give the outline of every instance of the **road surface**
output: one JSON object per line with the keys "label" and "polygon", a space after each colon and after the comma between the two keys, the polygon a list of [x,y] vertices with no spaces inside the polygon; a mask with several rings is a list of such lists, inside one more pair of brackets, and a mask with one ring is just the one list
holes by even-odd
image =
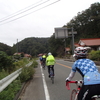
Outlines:
{"label": "road surface", "polygon": [[[55,76],[54,83],[53,85],[51,81],[49,77],[48,79],[48,76],[47,67],[44,71],[42,68],[40,64],[39,64],[38,68],[34,69],[36,70],[36,72],[33,79],[30,82],[30,83],[25,90],[21,96],[20,95],[21,100],[70,100],[70,93],[71,89],[70,91],[66,89],[65,82],[66,77],[69,75],[73,62],[66,61],[62,60],[56,60],[56,63],[54,69],[55,67]],[[74,80],[80,80],[81,78],[81,77],[77,72],[75,76],[73,79]],[[71,87],[72,89],[76,87],[75,85],[71,85]]]}

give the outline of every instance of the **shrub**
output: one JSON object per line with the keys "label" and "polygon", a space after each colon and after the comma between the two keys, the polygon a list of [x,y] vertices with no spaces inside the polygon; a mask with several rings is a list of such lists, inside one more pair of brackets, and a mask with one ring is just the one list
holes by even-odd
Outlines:
{"label": "shrub", "polygon": [[16,94],[20,89],[21,88],[21,84],[20,80],[16,80],[12,82],[6,89],[1,92],[0,93],[0,100],[14,100],[14,98]]}
{"label": "shrub", "polygon": [[31,66],[34,68],[37,68],[38,66],[38,62],[35,60],[33,60],[33,62]]}
{"label": "shrub", "polygon": [[100,59],[100,50],[96,51],[92,50],[89,54],[89,58],[93,60],[99,61]]}
{"label": "shrub", "polygon": [[8,70],[10,73],[15,67],[13,65],[13,61],[11,57],[6,54],[5,52],[1,51],[0,52],[0,72],[3,68],[6,72]]}
{"label": "shrub", "polygon": [[19,76],[22,83],[28,81],[28,80],[33,78],[33,74],[35,73],[34,67],[33,69],[30,65],[30,67],[24,67],[22,70],[21,74]]}
{"label": "shrub", "polygon": [[0,80],[7,76],[8,74],[9,76],[9,73],[3,69],[2,70],[0,73]]}
{"label": "shrub", "polygon": [[29,62],[28,59],[24,58],[22,59],[17,61],[13,63],[14,65],[15,66],[17,67],[15,68],[20,68],[25,66],[25,64],[27,64]]}

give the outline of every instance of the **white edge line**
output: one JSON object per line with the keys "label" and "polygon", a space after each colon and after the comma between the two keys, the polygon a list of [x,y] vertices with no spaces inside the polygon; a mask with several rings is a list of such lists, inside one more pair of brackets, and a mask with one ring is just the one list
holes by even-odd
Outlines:
{"label": "white edge line", "polygon": [[43,74],[42,66],[40,65],[42,76],[43,83],[45,95],[46,100],[50,100],[49,92],[47,86],[45,79],[44,72]]}

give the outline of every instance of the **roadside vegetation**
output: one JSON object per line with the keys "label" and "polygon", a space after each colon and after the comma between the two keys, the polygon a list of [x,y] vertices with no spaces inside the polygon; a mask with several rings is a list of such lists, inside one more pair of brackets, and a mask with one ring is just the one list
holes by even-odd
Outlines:
{"label": "roadside vegetation", "polygon": [[[34,59],[29,59],[25,58],[15,59],[13,57],[9,57],[6,53],[0,51],[0,80],[12,73],[20,68],[22,68],[22,71],[18,78],[15,80],[6,88],[1,92],[0,93],[0,100],[14,100],[14,99],[16,95],[20,90],[23,84],[28,81],[32,79],[34,75],[35,71],[35,68],[38,67],[38,64],[36,60]],[[31,63],[29,62],[33,62],[30,66],[26,66],[26,64]]]}
{"label": "roadside vegetation", "polygon": [[100,50],[96,51],[92,50],[89,54],[89,58],[95,61],[100,61]]}

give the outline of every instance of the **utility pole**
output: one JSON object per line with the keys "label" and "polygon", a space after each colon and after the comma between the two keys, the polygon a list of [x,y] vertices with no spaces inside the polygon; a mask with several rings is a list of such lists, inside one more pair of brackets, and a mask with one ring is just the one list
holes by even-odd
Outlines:
{"label": "utility pole", "polygon": [[17,40],[17,54],[18,52],[18,38]]}
{"label": "utility pole", "polygon": [[72,54],[74,54],[74,48],[75,50],[74,43],[74,37],[73,26],[72,28]]}

